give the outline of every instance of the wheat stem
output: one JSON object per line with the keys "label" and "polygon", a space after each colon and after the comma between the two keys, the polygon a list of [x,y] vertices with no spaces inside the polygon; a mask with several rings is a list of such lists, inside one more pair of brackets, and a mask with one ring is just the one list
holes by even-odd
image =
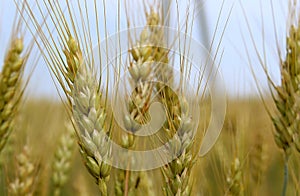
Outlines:
{"label": "wheat stem", "polygon": [[287,187],[288,181],[288,162],[289,156],[288,154],[284,154],[284,179],[283,183],[282,194],[280,195],[285,196],[286,194]]}

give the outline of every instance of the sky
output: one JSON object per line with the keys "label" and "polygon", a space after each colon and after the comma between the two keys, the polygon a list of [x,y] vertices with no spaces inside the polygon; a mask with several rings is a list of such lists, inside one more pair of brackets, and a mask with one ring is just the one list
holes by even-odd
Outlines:
{"label": "sky", "polygon": [[[287,10],[288,6],[280,0],[273,0],[273,5],[275,17],[276,29],[274,27],[271,5],[270,1],[254,0],[249,1],[241,0],[225,0],[223,9],[221,13],[221,18],[219,27],[217,30],[216,40],[220,39],[227,18],[230,18],[220,45],[220,52],[224,51],[220,69],[223,76],[226,89],[228,95],[234,97],[257,96],[257,88],[250,70],[246,50],[248,49],[253,69],[255,70],[255,74],[262,88],[267,88],[267,83],[256,54],[251,40],[250,33],[245,19],[247,18],[254,39],[259,53],[263,55],[265,50],[269,70],[273,79],[278,83],[280,79],[278,62],[279,58],[276,52],[276,47],[275,35],[278,35],[279,47],[283,52],[286,33]],[[222,4],[223,0],[204,0],[204,3],[199,6],[198,14],[195,20],[194,30],[191,37],[204,45],[208,42],[203,41],[203,29],[205,28],[210,43],[214,32]],[[58,94],[55,86],[51,78],[47,67],[43,61],[35,68],[30,80],[27,91],[27,95],[43,98],[58,98]],[[5,0],[0,2],[0,61],[2,63],[10,33],[11,25],[14,17],[15,9],[14,1],[10,0]],[[204,10],[207,27],[201,23],[201,18],[203,9]],[[114,18],[113,12],[107,12],[107,18]],[[212,49],[216,51],[218,42],[215,42]],[[28,75],[32,69],[28,68],[26,74]],[[108,5],[110,11],[113,6]],[[241,11],[243,6],[245,12]],[[181,3],[187,1],[178,1]],[[232,7],[232,13],[229,12]],[[264,37],[263,34],[262,28],[264,31]],[[265,43],[265,48],[262,44]]]}

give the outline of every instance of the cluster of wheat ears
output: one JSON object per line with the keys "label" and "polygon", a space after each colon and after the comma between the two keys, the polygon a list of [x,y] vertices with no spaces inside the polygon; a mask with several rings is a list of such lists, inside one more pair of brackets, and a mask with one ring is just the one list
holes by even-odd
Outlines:
{"label": "cluster of wheat ears", "polygon": [[[211,65],[205,58],[203,65],[198,65],[200,71],[194,77],[192,72],[193,66],[188,58],[191,40],[189,36],[193,33],[194,20],[201,10],[202,5],[188,1],[184,12],[179,1],[170,1],[166,3],[159,1],[116,1],[112,3],[116,14],[107,14],[111,9],[106,1],[89,0],[79,1],[33,1],[21,0],[15,2],[17,12],[0,75],[0,149],[1,183],[3,194],[16,195],[64,195],[66,186],[72,181],[76,182],[72,194],[77,190],[78,194],[123,195],[212,195],[220,194],[231,195],[263,195],[263,177],[266,170],[265,134],[257,131],[250,151],[244,150],[250,141],[242,140],[250,129],[250,115],[240,119],[238,112],[226,116],[224,127],[226,134],[222,136],[211,157],[206,160],[199,157],[199,147],[204,136],[209,117],[209,101],[206,90],[209,84],[205,77],[214,78],[214,72],[222,55],[218,53],[223,34],[219,38],[215,35],[218,30],[225,31],[227,23],[221,28],[218,20],[212,44],[207,49],[207,53],[212,60]],[[281,82],[276,84],[269,73],[264,54],[260,54],[249,25],[249,33],[270,87],[271,99],[265,98],[257,79],[257,84],[264,107],[273,125],[271,129],[275,143],[282,150],[284,158],[282,195],[286,195],[287,189],[294,184],[295,194],[300,194],[300,181],[296,155],[300,150],[300,63],[300,28],[298,28],[298,1],[290,1],[290,15],[291,21],[286,38],[286,49],[282,51],[278,45],[278,53]],[[30,77],[24,77],[24,71],[29,64],[47,67],[60,96],[66,118],[60,125],[60,139],[48,139],[54,148],[51,160],[48,152],[32,153],[30,141],[34,140],[26,136],[26,143],[21,152],[15,152],[13,159],[10,151],[16,143],[12,141],[19,135],[18,129],[26,129],[19,125],[23,118],[20,110],[25,102],[23,96]],[[172,159],[159,167],[138,171],[133,168],[144,168],[130,152],[137,150],[152,149],[164,145]],[[157,133],[146,137],[136,135],[137,131],[152,120],[151,104],[155,102],[160,102],[164,109],[165,121]],[[123,86],[126,90],[123,102],[126,113],[121,113],[121,126],[114,117],[120,111],[113,111],[114,98],[111,94]],[[94,180],[95,192],[82,190],[85,184],[81,173],[89,173],[88,178]],[[80,154],[79,164],[84,165],[87,172],[80,170],[81,174],[77,176],[70,170],[78,164],[76,152]],[[176,21],[177,35],[169,36],[166,27],[171,20]],[[201,105],[200,122],[189,114],[194,111],[193,104]],[[114,26],[116,32],[121,32],[112,43],[110,38],[109,26]],[[124,57],[120,47],[125,36],[129,42]],[[116,154],[113,149],[114,142],[124,150],[120,154]],[[171,45],[179,45],[183,51],[179,54],[174,53]],[[188,94],[189,83],[196,90],[194,94]],[[231,152],[224,150],[224,146],[232,146]],[[217,54],[212,53],[213,46],[217,46]],[[251,112],[247,106],[237,106]],[[115,53],[115,59],[111,59],[110,52]],[[218,178],[210,181],[212,173]],[[218,184],[222,187],[220,192],[216,192]],[[221,165],[223,156],[227,164]],[[157,153],[157,161],[163,158]],[[120,80],[126,84],[118,86]],[[229,10],[227,21],[231,18]],[[292,166],[292,173],[287,169]],[[187,36],[182,38],[180,32]],[[140,159],[149,160],[146,156]],[[249,23],[245,15],[245,23]],[[122,32],[126,28],[132,30]],[[195,133],[194,125],[198,126]],[[274,103],[274,108],[268,103]],[[199,89],[204,86],[203,92]]]}

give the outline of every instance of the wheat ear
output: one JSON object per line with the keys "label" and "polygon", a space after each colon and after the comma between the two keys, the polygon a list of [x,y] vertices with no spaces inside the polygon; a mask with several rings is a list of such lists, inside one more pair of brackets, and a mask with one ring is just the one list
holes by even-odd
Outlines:
{"label": "wheat ear", "polygon": [[12,195],[33,195],[35,183],[37,180],[38,167],[36,163],[32,162],[30,155],[30,151],[28,147],[29,146],[25,146],[22,152],[16,158],[17,167],[15,169],[16,173],[16,177],[15,180],[9,183],[9,193]]}
{"label": "wheat ear", "polygon": [[273,99],[275,103],[277,110],[277,115],[271,115],[272,122],[275,128],[274,134],[275,142],[279,148],[283,149],[284,153],[284,179],[282,195],[285,195],[287,186],[288,178],[288,160],[291,152],[291,148],[294,147],[300,154],[300,117],[299,113],[300,105],[300,71],[299,66],[300,32],[300,28],[292,25],[289,32],[286,43],[286,55],[285,60],[282,60],[280,65],[281,79],[281,85],[276,86],[270,78],[269,83],[274,87],[278,96],[273,95]]}
{"label": "wheat ear", "polygon": [[242,170],[239,158],[236,157],[231,164],[231,167],[227,175],[226,180],[228,187],[227,193],[226,194],[234,196],[240,196],[244,194]]}
{"label": "wheat ear", "polygon": [[300,37],[300,28],[293,26],[290,29],[290,33],[287,39],[287,52],[286,56],[285,61],[281,63],[281,85],[276,87],[278,97],[274,97],[274,101],[279,115],[272,117],[273,123],[275,127],[275,131],[274,135],[276,144],[285,151],[287,152],[293,143],[299,153],[300,151],[300,117],[298,113],[300,106],[300,87],[299,89],[300,81],[300,70],[298,64],[300,63],[298,58],[299,54],[300,44],[299,45]]}
{"label": "wheat ear", "polygon": [[68,179],[68,175],[71,165],[72,158],[74,153],[75,142],[74,131],[73,127],[70,123],[66,123],[65,127],[67,128],[61,137],[57,148],[55,154],[55,156],[53,164],[53,174],[52,178],[54,187],[54,195],[58,196],[61,195],[61,190],[66,183]]}
{"label": "wheat ear", "polygon": [[265,148],[265,140],[261,134],[259,132],[256,136],[254,145],[253,150],[250,154],[250,162],[251,176],[256,186],[257,186],[261,185],[263,174],[265,170],[265,165],[266,165],[265,161],[266,157]]}
{"label": "wheat ear", "polygon": [[90,69],[84,64],[78,44],[71,36],[68,42],[68,49],[64,52],[66,56],[68,67],[65,73],[70,90],[70,95],[73,107],[72,106],[73,117],[76,123],[77,133],[80,148],[80,152],[83,158],[84,163],[89,172],[94,177],[102,196],[103,195],[107,195],[107,187],[106,183],[108,182],[111,168],[111,166],[102,160],[110,160],[110,147],[108,146],[107,135],[107,129],[105,126],[106,114],[105,110],[101,105],[101,95],[97,86],[98,84],[95,79],[96,77]]}
{"label": "wheat ear", "polygon": [[[90,27],[90,23],[81,17],[78,22],[75,13],[79,13],[89,18],[90,12],[83,12],[81,1],[76,2],[78,10],[75,10],[73,2],[66,1],[68,16],[63,9],[61,2],[55,1],[45,1],[42,5],[48,9],[49,20],[45,17],[45,13],[38,9],[44,20],[39,24],[34,11],[31,6],[27,3],[25,8],[32,22],[35,27],[41,41],[41,43],[37,42],[41,49],[46,48],[46,52],[42,52],[44,58],[49,68],[67,97],[68,102],[66,105],[69,113],[73,121],[80,150],[84,163],[90,174],[94,177],[97,184],[102,195],[107,195],[107,184],[110,174],[111,166],[102,160],[109,160],[110,156],[110,149],[107,145],[107,135],[108,129],[105,125],[106,117],[106,112],[101,102],[101,94],[99,89],[101,85],[101,80],[96,81],[96,76],[92,71],[95,58],[91,52],[93,45],[91,38],[91,32],[95,28],[82,31],[81,27],[86,26]],[[95,18],[97,22],[96,27],[99,30],[97,2],[99,1],[93,0],[93,10],[96,15]],[[58,40],[54,38],[52,30],[48,29],[51,24],[47,23],[52,23],[58,36]],[[100,45],[100,34],[98,31],[97,36],[97,44]],[[88,63],[84,63],[83,56],[88,59]],[[40,7],[39,1],[34,2]],[[62,54],[60,46],[64,47]],[[42,28],[44,23],[47,28]],[[87,1],[83,1],[85,6]]]}
{"label": "wheat ear", "polygon": [[108,130],[105,125],[106,115],[105,109],[101,105],[101,96],[98,90],[94,75],[93,75],[90,70],[83,68],[78,71],[74,85],[73,102],[73,114],[74,118],[77,123],[79,134],[79,138],[80,152],[83,158],[85,165],[92,176],[94,177],[97,184],[102,195],[107,195],[107,187],[106,183],[108,182],[110,174],[111,166],[109,163],[104,162],[105,159],[107,161],[111,159],[111,152],[108,140]]}
{"label": "wheat ear", "polygon": [[[281,83],[278,85],[274,83],[266,66],[267,63],[261,55],[259,55],[256,44],[253,43],[269,83],[271,94],[276,107],[276,114],[271,114],[271,113],[263,99],[264,103],[266,109],[272,121],[275,128],[273,132],[275,142],[278,147],[283,150],[284,156],[284,179],[282,195],[285,195],[288,181],[288,163],[289,157],[293,147],[300,153],[300,128],[299,102],[300,88],[299,89],[300,81],[299,54],[300,28],[293,23],[289,28],[289,34],[286,39],[285,59],[281,59],[281,55],[279,46],[277,41],[278,54],[280,61],[279,65],[280,69]],[[296,14],[296,8],[298,3],[290,1],[291,15],[293,18]],[[260,88],[260,97],[264,97]],[[273,21],[275,25],[275,18],[273,12]],[[251,33],[249,24],[248,28]],[[299,21],[297,21],[297,22],[299,26]],[[248,57],[250,59],[249,54]],[[253,69],[252,72],[254,74]]]}
{"label": "wheat ear", "polygon": [[[130,79],[133,89],[133,91],[130,96],[128,105],[130,116],[125,116],[124,119],[125,128],[130,132],[134,133],[140,128],[141,124],[145,124],[149,119],[148,112],[153,91],[153,85],[150,80],[153,78],[154,64],[155,53],[152,40],[153,34],[152,36],[151,26],[149,26],[149,17],[158,18],[158,16],[155,12],[151,12],[150,16],[147,13],[147,24],[142,31],[139,39],[133,48],[130,50],[131,58],[128,69],[131,77]],[[122,195],[123,193],[126,195],[134,194],[138,190],[140,182],[138,181],[143,180],[144,185],[151,184],[151,179],[146,177],[142,178],[140,175],[147,176],[146,172],[143,173],[139,172],[132,172],[128,170],[122,170],[118,171],[116,178],[117,178],[115,185],[115,195]],[[121,143],[123,147],[129,149],[134,146],[136,137],[132,133],[127,133],[122,135]]]}
{"label": "wheat ear", "polygon": [[24,64],[24,59],[21,55],[23,48],[23,39],[14,39],[11,43],[10,48],[5,58],[4,64],[0,76],[0,152],[2,151],[5,145],[10,134],[14,128],[14,118],[17,112],[18,108],[18,104],[22,94],[20,85],[23,72]]}
{"label": "wheat ear", "polygon": [[169,65],[169,57],[168,59],[169,50],[160,46],[164,39],[164,33],[162,27],[163,23],[158,14],[151,10],[151,12],[148,16],[148,24],[150,27],[150,40],[154,45],[152,48],[154,61],[158,63],[155,68],[155,76],[164,83],[157,83],[156,88],[156,92],[158,92],[160,100],[166,109],[167,119],[163,127],[164,133],[169,138],[173,140],[165,145],[169,151],[167,152],[175,159],[160,169],[165,177],[166,183],[163,188],[165,195],[189,195],[191,192],[191,186],[189,183],[189,178],[191,170],[195,162],[195,158],[192,153],[191,147],[194,142],[193,137],[193,120],[188,116],[189,107],[184,97],[180,96],[180,92],[174,92],[170,86],[172,86],[174,77],[173,72],[173,67]]}
{"label": "wheat ear", "polygon": [[[170,163],[162,167],[162,172],[164,175],[166,180],[166,184],[164,188],[165,195],[177,195],[175,194],[184,195],[190,195],[191,191],[191,184],[189,183],[189,179],[192,168],[196,160],[192,153],[191,148],[194,142],[193,136],[192,125],[193,121],[186,115],[188,107],[187,104],[183,104],[186,106],[181,108],[181,114],[175,113],[173,114],[177,115],[179,125],[177,124],[170,123],[171,126],[167,127],[168,130],[165,132],[170,132],[177,133],[173,136],[173,140],[165,145],[171,154],[175,158]],[[172,106],[177,108],[181,106],[176,105]],[[174,130],[175,127],[178,127],[178,129]],[[181,99],[184,101],[184,98],[178,98]],[[169,122],[173,122],[170,119]]]}

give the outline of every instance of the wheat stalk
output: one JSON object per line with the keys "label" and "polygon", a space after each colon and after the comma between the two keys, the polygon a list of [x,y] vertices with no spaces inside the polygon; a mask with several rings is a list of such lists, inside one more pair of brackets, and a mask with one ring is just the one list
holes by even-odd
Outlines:
{"label": "wheat stalk", "polygon": [[[280,148],[284,150],[285,164],[284,170],[285,175],[282,195],[285,195],[287,185],[288,171],[288,162],[289,156],[291,152],[291,147],[295,146],[296,150],[300,153],[300,138],[299,134],[300,126],[299,103],[300,87],[299,89],[300,81],[300,74],[298,58],[299,43],[300,37],[300,28],[293,26],[291,26],[289,35],[287,39],[287,53],[284,61],[282,61],[280,66],[281,74],[281,85],[274,87],[277,93],[277,97],[273,96],[273,99],[277,108],[278,114],[271,116],[275,129],[274,136],[276,144]],[[273,84],[271,80],[269,80],[269,83]]]}
{"label": "wheat stalk", "polygon": [[[54,25],[54,29],[58,34],[58,40],[53,36],[44,13],[41,13],[44,20],[46,33],[41,30],[43,26],[38,23],[31,8],[27,5],[28,12],[41,40],[40,49],[46,48],[46,51],[42,51],[46,63],[62,88],[68,100],[67,106],[73,118],[81,154],[86,167],[97,183],[101,194],[107,195],[107,185],[111,168],[104,160],[110,160],[111,152],[107,142],[110,132],[111,122],[107,117],[106,105],[108,97],[103,96],[101,78],[97,81],[94,71],[94,56],[90,54],[94,44],[91,40],[91,29],[89,22],[88,7],[84,11],[78,0],[77,5],[80,15],[79,22],[76,17],[73,4],[66,0],[67,10],[70,17],[67,21],[67,15],[59,2],[44,1],[45,6],[49,12],[50,20]],[[150,96],[153,92],[154,87],[146,81],[154,77],[164,80],[173,80],[172,69],[168,66],[162,65],[169,63],[168,50],[155,45],[163,39],[164,33],[159,25],[163,24],[158,14],[152,10],[147,16],[147,26],[141,35],[138,44],[130,51],[131,57],[128,69],[130,73],[132,85],[136,87],[131,95],[128,105],[130,116],[124,116],[125,127],[133,133],[138,130],[139,126],[147,121],[147,113],[150,102]],[[175,160],[162,168],[166,178],[166,193],[175,193],[189,194],[191,187],[187,184],[194,160],[191,150],[193,142],[192,120],[188,115],[189,108],[185,102],[185,98],[175,95],[184,89],[178,89],[175,93],[165,85],[155,87],[155,93],[160,94],[160,99],[167,108],[167,121],[163,129],[170,137],[177,133],[173,143],[166,147],[172,152],[176,154]],[[123,170],[124,179],[116,180],[125,187],[115,189],[127,195],[134,184],[129,180],[133,178],[135,183],[141,178],[140,174],[131,176],[129,170]],[[129,132],[120,137],[122,146],[128,149],[133,148],[136,137]],[[98,26],[97,5],[95,0],[94,5]],[[153,62],[158,62],[153,68],[149,65]],[[97,31],[98,45],[100,44],[100,37]],[[184,61],[185,70],[188,71],[188,65]],[[103,67],[100,61],[100,72]],[[105,99],[103,105],[101,98]],[[83,1],[83,6],[88,2]],[[104,16],[106,11],[104,5]],[[60,47],[64,48],[63,53]]]}

